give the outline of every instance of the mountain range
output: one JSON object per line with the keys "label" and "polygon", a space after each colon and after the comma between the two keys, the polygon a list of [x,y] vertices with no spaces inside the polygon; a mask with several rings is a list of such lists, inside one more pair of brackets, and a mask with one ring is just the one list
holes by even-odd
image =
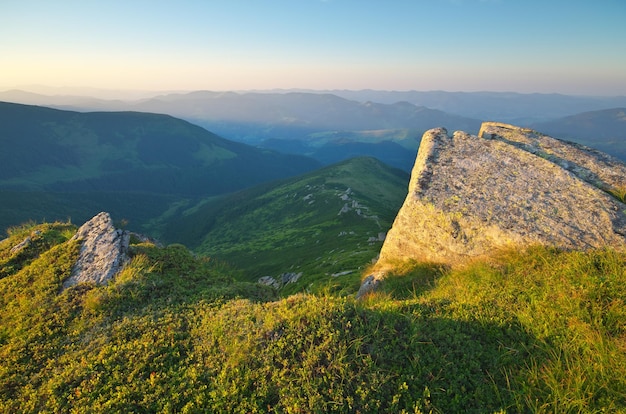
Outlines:
{"label": "mountain range", "polygon": [[[453,92],[433,91],[429,92],[407,91],[294,91],[218,92],[204,91],[156,94],[138,99],[137,93],[123,99],[112,99],[110,94],[101,94],[103,98],[62,94],[63,90],[57,91],[58,95],[45,95],[16,90],[0,92],[0,98],[7,101],[50,106],[79,111],[135,111],[164,113],[181,118],[203,127],[225,138],[286,153],[305,155],[327,164],[358,156],[373,156],[392,166],[409,171],[422,134],[428,129],[445,125],[450,130],[462,130],[476,133],[482,121],[504,121],[548,131],[539,122],[548,122],[555,125],[568,121],[563,117],[575,117],[582,113],[603,111],[626,106],[626,97],[592,97],[551,94],[528,94],[493,92]],[[599,138],[596,132],[615,128],[598,119],[591,128],[597,138],[591,139],[582,129],[562,137],[581,142],[621,156],[620,142],[626,138],[622,132],[609,139]]]}
{"label": "mountain range", "polygon": [[360,101],[371,101],[383,103],[391,103],[403,101],[422,106],[485,121],[497,121],[518,124],[538,123],[556,119],[580,113],[626,106],[626,96],[582,96],[558,94],[534,93],[498,92],[483,91],[479,92],[419,91],[387,91],[365,90],[359,91],[339,90],[325,91],[348,99]]}
{"label": "mountain range", "polygon": [[168,114],[191,122],[229,139],[286,153],[305,155],[324,163],[336,162],[355,156],[374,156],[393,166],[409,170],[422,133],[428,129],[442,124],[461,129],[477,130],[480,125],[479,121],[403,102],[391,104],[352,101],[330,94],[304,93],[244,93],[203,91],[162,95],[135,101],[101,100],[87,97],[65,96],[45,96],[19,91],[0,92],[0,99],[81,111],[137,111]]}
{"label": "mountain range", "polygon": [[[538,93],[497,92],[407,91],[363,90],[317,90],[294,89],[288,90],[220,92],[208,92],[217,95],[233,93],[239,95],[283,95],[294,93],[303,95],[318,94],[333,95],[352,101],[364,103],[369,101],[384,104],[404,102],[470,118],[486,121],[491,120],[515,123],[519,122],[530,123],[541,122],[580,113],[626,106],[626,96],[585,96]],[[9,90],[0,92],[0,100],[30,104],[53,106],[70,106],[87,110],[121,110],[118,105],[137,103],[161,97],[193,95],[199,92],[136,92],[88,90],[81,90],[62,88],[27,87],[23,90]]]}
{"label": "mountain range", "polygon": [[[385,127],[398,126],[391,121],[403,114],[412,122],[434,114],[433,123],[451,121],[443,113],[400,103],[390,105],[362,104],[329,95],[301,94],[220,94],[203,92],[192,94],[171,96],[170,100],[200,107],[210,97],[215,107],[225,99],[231,101],[231,110],[246,100],[258,122],[266,120],[268,130],[275,131],[282,127],[276,123],[281,108],[299,117],[299,129],[308,123],[312,125],[307,139],[289,139],[287,131],[282,138],[269,138],[262,143],[272,151],[227,140],[191,123],[165,115],[131,112],[97,112],[87,113],[8,103],[0,103],[0,194],[3,200],[0,226],[4,228],[31,219],[64,219],[69,217],[82,221],[104,209],[131,222],[140,229],[162,226],[161,216],[187,209],[201,199],[231,192],[260,183],[295,175],[353,157],[374,156],[390,165],[408,171],[412,165],[419,140],[418,129],[365,130],[377,122],[390,122]],[[536,129],[599,149],[626,160],[626,142],[623,109],[617,108],[579,114],[530,126]],[[343,120],[337,114],[327,120],[328,104],[340,114],[358,114]],[[379,114],[360,128],[358,122],[367,116],[359,110]],[[360,130],[320,131],[326,128],[339,128],[341,123]],[[261,116],[254,108],[263,107],[260,103],[273,102]],[[242,131],[259,126],[232,123]],[[316,158],[317,162],[309,158],[282,154],[308,154]],[[305,107],[313,114],[307,122]],[[451,118],[462,123],[463,118]],[[230,109],[221,109],[225,115]]]}

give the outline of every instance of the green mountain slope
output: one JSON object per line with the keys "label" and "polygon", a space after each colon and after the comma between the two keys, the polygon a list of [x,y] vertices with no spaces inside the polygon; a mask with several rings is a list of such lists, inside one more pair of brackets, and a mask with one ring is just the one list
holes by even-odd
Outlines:
{"label": "green mountain slope", "polygon": [[291,286],[287,291],[306,286],[313,282],[325,281],[358,286],[361,269],[375,258],[382,244],[383,236],[390,227],[404,199],[409,176],[402,171],[390,168],[372,158],[356,158],[282,182],[258,187],[222,198],[210,200],[186,212],[177,219],[168,218],[169,225],[161,232],[164,240],[176,240],[193,248],[196,252],[226,261],[244,270],[246,279],[252,281],[264,276],[271,276],[278,280],[282,273],[303,273],[299,283]]}
{"label": "green mountain slope", "polygon": [[303,157],[291,157],[257,149],[223,139],[197,126],[169,116],[144,113],[120,112],[82,113],[6,103],[0,103],[0,187],[9,188],[66,191],[138,191],[186,195],[209,195],[223,193],[269,180],[280,178],[314,168],[318,164]]}
{"label": "green mountain slope", "polygon": [[[306,157],[288,156],[225,140],[197,126],[169,116],[134,112],[82,113],[0,102],[0,190],[5,197],[11,197],[11,191],[30,192],[45,191],[50,214],[62,209],[67,193],[82,195],[78,198],[84,200],[86,210],[94,197],[102,199],[101,193],[147,194],[145,206],[140,204],[141,197],[134,197],[135,211],[154,210],[153,203],[159,203],[160,212],[164,211],[173,198],[195,198],[227,193],[268,181],[295,175],[315,168],[320,164]],[[17,222],[4,222],[5,211],[0,210],[0,225],[14,225],[29,219],[64,219],[68,216],[34,215],[39,199],[34,194],[20,206],[23,213]],[[123,218],[124,208],[116,203],[107,202],[95,211],[86,213],[91,215],[106,209]],[[90,218],[80,215],[79,220]]]}
{"label": "green mountain slope", "polygon": [[[80,285],[61,291],[62,280],[68,277],[79,246],[68,239],[76,228],[64,223],[13,228],[8,239],[0,242],[0,412],[237,412],[349,412],[623,412],[626,408],[626,332],[623,321],[626,317],[626,255],[612,251],[562,252],[540,248],[505,254],[452,271],[418,264],[384,285],[386,290],[357,303],[352,297],[302,294],[275,301],[271,288],[236,281],[234,271],[217,261],[194,256],[179,244],[161,249],[148,244],[132,244],[132,262],[107,286]],[[11,249],[29,235],[33,240],[23,251]]]}

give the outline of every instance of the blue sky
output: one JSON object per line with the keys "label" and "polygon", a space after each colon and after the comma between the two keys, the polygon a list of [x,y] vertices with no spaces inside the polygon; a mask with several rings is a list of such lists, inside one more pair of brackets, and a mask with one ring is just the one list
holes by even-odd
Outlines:
{"label": "blue sky", "polygon": [[605,95],[626,95],[626,0],[213,0],[197,1],[119,0],[0,0],[0,90],[37,83],[52,86],[150,90],[234,90],[288,88],[476,91],[480,90]]}

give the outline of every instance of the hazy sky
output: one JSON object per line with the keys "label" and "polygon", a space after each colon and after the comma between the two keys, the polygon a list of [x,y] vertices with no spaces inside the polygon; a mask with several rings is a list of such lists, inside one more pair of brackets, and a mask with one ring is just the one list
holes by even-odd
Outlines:
{"label": "hazy sky", "polygon": [[553,92],[572,94],[626,95],[626,0],[194,0],[39,0],[0,0],[0,90],[30,84],[145,90],[230,90],[282,88],[415,90]]}

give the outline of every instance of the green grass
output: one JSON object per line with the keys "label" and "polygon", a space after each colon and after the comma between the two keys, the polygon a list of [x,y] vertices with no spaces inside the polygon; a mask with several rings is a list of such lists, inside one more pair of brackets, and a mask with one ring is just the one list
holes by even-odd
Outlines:
{"label": "green grass", "polygon": [[[0,278],[14,274],[22,268],[28,265],[41,254],[54,246],[71,238],[75,232],[76,228],[70,223],[62,223],[58,222],[50,224],[48,223],[37,226],[33,221],[19,226],[15,226],[8,229],[7,234],[10,236],[0,242]],[[18,250],[12,251],[17,246],[23,243],[24,247]]]}
{"label": "green grass", "polygon": [[616,198],[623,203],[626,203],[626,188],[616,188],[608,192]]}
{"label": "green grass", "polygon": [[[193,255],[180,244],[159,249],[149,244],[132,245],[133,259],[109,286],[82,285],[60,292],[60,287],[78,253],[78,244],[67,242],[72,228],[66,223],[44,225],[29,224],[12,230],[9,240],[0,244],[5,277],[0,280],[0,412],[287,412],[423,412],[443,413],[454,412],[626,412],[626,254],[613,251],[565,252],[540,247],[507,253],[454,270],[421,263],[409,264],[386,280],[381,291],[359,302],[328,289],[323,293],[294,295],[278,300],[270,289],[236,280],[242,275],[225,263]],[[10,270],[5,270],[10,247],[37,230],[50,246],[37,245],[37,254]]]}
{"label": "green grass", "polygon": [[626,298],[626,255],[609,250],[590,252],[560,252],[543,248],[535,248],[524,254],[512,253],[499,258],[495,265],[479,263],[445,277],[424,299],[449,301],[454,313],[461,316],[518,325],[534,339],[528,346],[515,348],[517,352],[527,352],[530,356],[527,367],[510,378],[520,384],[520,392],[515,394],[517,406],[537,412],[613,412],[626,410],[626,312],[624,305]]}

